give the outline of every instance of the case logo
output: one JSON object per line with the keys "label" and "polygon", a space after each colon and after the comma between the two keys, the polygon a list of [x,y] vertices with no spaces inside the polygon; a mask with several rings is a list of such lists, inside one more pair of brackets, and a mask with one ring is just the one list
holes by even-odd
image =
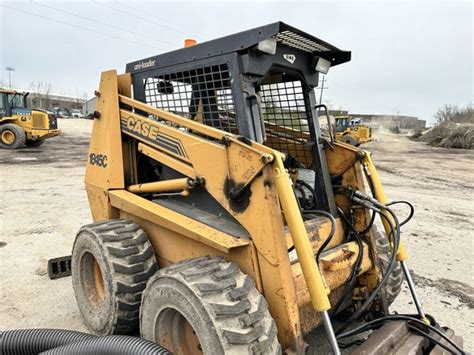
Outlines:
{"label": "case logo", "polygon": [[289,62],[289,63],[293,64],[295,62],[296,58],[296,56],[292,54],[283,54],[283,58]]}

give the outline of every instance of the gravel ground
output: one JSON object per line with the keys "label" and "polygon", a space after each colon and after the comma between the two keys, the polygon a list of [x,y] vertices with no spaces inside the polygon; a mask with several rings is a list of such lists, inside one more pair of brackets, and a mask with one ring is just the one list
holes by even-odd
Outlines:
{"label": "gravel ground", "polygon": [[[46,274],[47,259],[70,254],[75,234],[80,226],[91,221],[83,182],[91,121],[83,120],[60,120],[61,136],[48,140],[42,147],[14,151],[0,150],[1,173],[0,178],[0,277],[2,281],[0,292],[0,329],[39,327],[61,328],[86,331],[74,299],[70,277],[51,281]],[[430,147],[423,143],[410,141],[406,136],[378,133],[379,139],[364,146],[372,152],[387,193],[393,199],[405,199],[415,204],[416,212],[414,218],[402,231],[411,255],[408,265],[412,272],[427,313],[434,315],[441,324],[451,327],[463,336],[467,349],[474,349],[474,301],[472,248],[474,207],[472,201],[474,185],[474,152]],[[415,312],[406,287],[392,308],[400,312]]]}

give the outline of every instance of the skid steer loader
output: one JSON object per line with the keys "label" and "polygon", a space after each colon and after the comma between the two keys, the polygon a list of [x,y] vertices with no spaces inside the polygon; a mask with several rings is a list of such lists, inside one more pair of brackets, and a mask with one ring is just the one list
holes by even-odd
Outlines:
{"label": "skid steer loader", "polygon": [[[385,195],[369,152],[343,143],[321,135],[314,92],[319,74],[350,60],[351,54],[282,22],[279,22],[127,64],[126,73],[118,76],[115,70],[102,72],[85,177],[87,192],[94,223],[82,227],[75,238],[72,257],[72,279],[77,303],[87,326],[96,335],[137,333],[177,354],[254,354],[306,353],[311,331],[324,326],[327,341],[311,344],[317,353],[340,353],[342,346],[363,354],[461,352],[460,338],[440,326],[422,308],[406,265],[407,253],[399,235],[401,224]],[[389,315],[388,307],[400,291],[403,278],[408,282],[418,312],[412,315]],[[385,230],[375,230],[374,217],[380,216]]]}

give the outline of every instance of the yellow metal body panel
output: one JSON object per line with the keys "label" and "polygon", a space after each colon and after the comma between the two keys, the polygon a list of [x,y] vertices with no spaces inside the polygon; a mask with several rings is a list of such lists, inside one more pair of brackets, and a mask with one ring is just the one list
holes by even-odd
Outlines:
{"label": "yellow metal body panel", "polygon": [[230,249],[249,245],[251,243],[243,239],[233,237],[197,221],[152,202],[134,194],[123,190],[115,190],[109,192],[110,204],[115,208],[121,211],[124,211],[131,215],[139,216],[143,219],[158,225],[160,225],[167,229],[224,252],[229,252]]}
{"label": "yellow metal body panel", "polygon": [[100,80],[99,93],[96,110],[102,115],[93,122],[93,132],[91,139],[89,148],[88,161],[86,168],[85,181],[88,192],[89,204],[98,208],[90,208],[95,221],[111,218],[114,212],[111,208],[104,209],[103,207],[109,204],[107,191],[110,189],[125,189],[124,176],[123,159],[120,124],[118,93],[119,91],[119,79],[122,83],[122,86],[131,86],[130,75],[117,76],[115,69],[110,71],[103,72]]}

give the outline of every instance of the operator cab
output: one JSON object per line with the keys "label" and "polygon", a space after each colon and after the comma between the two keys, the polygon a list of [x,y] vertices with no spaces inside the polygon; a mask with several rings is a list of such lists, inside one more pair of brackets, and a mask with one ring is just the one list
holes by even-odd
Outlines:
{"label": "operator cab", "polygon": [[334,198],[325,156],[323,151],[326,147],[318,122],[314,89],[318,84],[320,73],[326,74],[330,68],[350,60],[351,53],[337,48],[309,34],[281,22],[271,24],[141,60],[127,64],[126,71],[132,74],[134,99],[243,137],[248,140],[264,144],[285,154],[287,158],[285,164],[287,168],[301,170],[301,174],[312,188],[315,196],[315,208],[335,212]]}
{"label": "operator cab", "polygon": [[11,116],[18,109],[27,109],[27,97],[29,93],[22,93],[11,90],[0,89],[0,117],[7,116]]}

